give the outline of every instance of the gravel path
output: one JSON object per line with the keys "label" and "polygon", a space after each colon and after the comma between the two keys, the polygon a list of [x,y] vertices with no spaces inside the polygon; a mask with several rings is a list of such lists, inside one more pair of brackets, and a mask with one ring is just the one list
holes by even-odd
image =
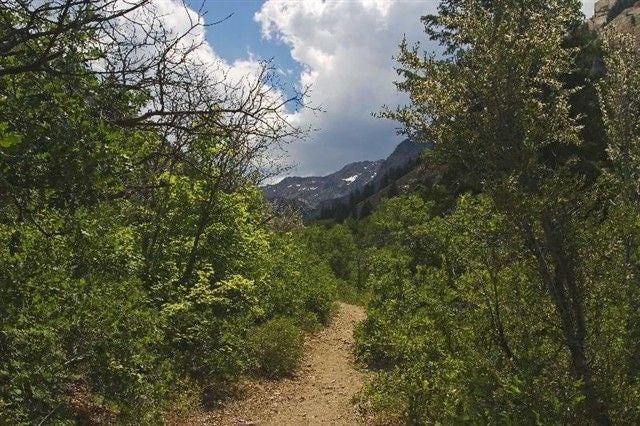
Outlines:
{"label": "gravel path", "polygon": [[300,370],[293,378],[276,381],[253,381],[245,384],[241,398],[229,402],[222,408],[213,412],[201,413],[183,424],[202,425],[342,425],[355,425],[363,423],[352,403],[352,397],[362,388],[367,374],[354,368],[353,349],[354,345],[353,326],[365,318],[365,314],[362,308],[341,303],[337,312],[328,327],[307,339],[305,356]]}

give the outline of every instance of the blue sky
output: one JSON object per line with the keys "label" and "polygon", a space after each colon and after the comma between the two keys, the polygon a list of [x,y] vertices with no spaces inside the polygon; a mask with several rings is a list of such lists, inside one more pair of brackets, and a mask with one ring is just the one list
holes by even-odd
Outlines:
{"label": "blue sky", "polygon": [[196,0],[188,0],[187,4],[195,10],[199,10],[202,5],[205,14],[205,21],[209,23],[219,21],[231,15],[226,21],[210,26],[207,31],[207,39],[214,48],[217,54],[230,62],[244,59],[251,54],[262,59],[273,59],[276,65],[286,71],[291,70],[291,78],[290,83],[295,83],[294,77],[299,76],[302,69],[301,65],[292,58],[290,48],[284,43],[278,40],[267,40],[262,37],[260,25],[254,21],[254,16],[262,7],[264,0]]}
{"label": "blue sky", "polygon": [[[372,113],[380,110],[382,104],[391,106],[406,103],[405,96],[397,92],[393,84],[396,78],[392,56],[396,54],[399,41],[405,36],[411,41],[424,40],[420,16],[435,12],[439,0],[205,0],[187,0],[187,4],[196,11],[204,4],[205,22],[212,23],[233,14],[230,18],[207,29],[206,37],[216,55],[231,65],[263,59],[274,59],[274,65],[280,69],[283,82],[290,88],[310,84],[313,90],[307,100],[325,111],[318,113],[306,110],[295,112],[291,118],[295,124],[316,129],[307,140],[288,145],[289,164],[296,166],[291,173],[304,176],[329,174],[349,162],[385,158],[401,139],[395,132],[397,124],[372,117]],[[583,0],[585,14],[592,15],[594,0]],[[436,47],[427,41],[423,46],[428,49]]]}

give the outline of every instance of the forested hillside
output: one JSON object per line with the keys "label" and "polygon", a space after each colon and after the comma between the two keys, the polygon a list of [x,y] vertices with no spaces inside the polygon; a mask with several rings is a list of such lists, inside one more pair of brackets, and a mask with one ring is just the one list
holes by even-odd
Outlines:
{"label": "forested hillside", "polygon": [[359,357],[378,373],[360,395],[361,407],[392,424],[640,424],[640,54],[636,38],[606,29],[594,34],[585,24],[578,1],[559,0],[490,2],[478,0],[445,0],[436,15],[423,18],[427,35],[439,41],[447,53],[441,58],[405,40],[398,56],[399,89],[409,94],[409,105],[383,110],[382,116],[400,121],[410,138],[434,145],[426,159],[429,168],[439,171],[429,184],[411,194],[387,199],[368,219],[316,225],[318,237],[326,243],[318,248],[340,277],[349,281],[368,299],[367,318],[357,332]]}
{"label": "forested hillside", "polygon": [[252,373],[274,376],[290,373],[298,361],[302,343],[301,328],[312,329],[329,318],[337,285],[327,264],[310,252],[295,220],[274,217],[257,187],[265,175],[265,152],[304,133],[285,121],[284,106],[302,101],[303,93],[284,100],[274,89],[274,68],[265,63],[255,76],[239,78],[200,60],[202,23],[197,19],[182,33],[170,32],[164,24],[166,17],[152,2],[60,0],[52,1],[4,1],[0,3],[0,424],[159,424],[166,413],[182,409],[189,401],[213,403],[242,375]]}

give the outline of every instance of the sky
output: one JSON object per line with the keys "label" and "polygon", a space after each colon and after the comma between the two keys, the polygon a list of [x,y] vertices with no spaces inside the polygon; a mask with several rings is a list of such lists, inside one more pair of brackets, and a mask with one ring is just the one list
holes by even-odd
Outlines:
{"label": "sky", "polygon": [[[421,41],[426,49],[437,48],[425,39],[419,17],[436,11],[438,0],[187,0],[187,5],[194,10],[202,10],[205,23],[221,22],[207,27],[203,35],[210,46],[211,54],[233,68],[248,69],[260,59],[272,59],[287,90],[308,85],[313,87],[306,102],[321,108],[321,112],[304,109],[290,112],[291,123],[314,129],[307,140],[294,142],[287,147],[288,164],[295,166],[288,174],[303,176],[329,174],[350,162],[385,158],[402,139],[396,133],[397,123],[373,117],[372,113],[380,110],[383,105],[393,106],[406,103],[406,97],[395,89],[393,82],[397,80],[393,57],[398,51],[398,44],[405,35],[409,41]],[[583,0],[583,11],[587,17],[592,15],[595,0]],[[168,4],[181,0],[159,0]]]}

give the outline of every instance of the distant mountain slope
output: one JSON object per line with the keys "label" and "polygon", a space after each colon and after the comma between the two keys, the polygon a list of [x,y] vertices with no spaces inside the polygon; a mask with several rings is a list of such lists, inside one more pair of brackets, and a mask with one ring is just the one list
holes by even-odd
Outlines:
{"label": "distant mountain slope", "polygon": [[358,162],[349,164],[337,172],[323,177],[289,177],[274,185],[264,186],[263,191],[265,197],[275,205],[297,206],[307,220],[319,217],[322,211],[346,204],[358,203],[362,200],[373,195],[378,191],[386,187],[418,164],[421,153],[427,146],[405,140],[399,144],[389,157],[383,160]]}
{"label": "distant mountain slope", "polygon": [[395,169],[404,168],[408,163],[419,159],[422,152],[427,146],[426,145],[413,142],[407,139],[401,142],[387,159],[383,161],[378,171],[378,176],[382,177],[385,173],[390,172]]}
{"label": "distant mountain slope", "polygon": [[392,197],[416,188],[424,177],[431,174],[424,167],[420,157],[422,152],[430,146],[404,140],[382,164],[375,179],[369,183],[361,190],[357,190],[342,198],[327,201],[322,203],[318,217],[320,219],[336,219],[340,221],[347,217],[363,217],[368,215],[374,207],[380,203],[382,199]]}
{"label": "distant mountain slope", "polygon": [[318,207],[324,201],[343,197],[355,190],[360,189],[375,178],[383,160],[376,161],[366,161],[349,164],[337,172],[323,177],[287,177],[277,184],[265,186],[262,191],[268,200],[287,200],[294,201],[300,205],[303,211],[311,211]]}

